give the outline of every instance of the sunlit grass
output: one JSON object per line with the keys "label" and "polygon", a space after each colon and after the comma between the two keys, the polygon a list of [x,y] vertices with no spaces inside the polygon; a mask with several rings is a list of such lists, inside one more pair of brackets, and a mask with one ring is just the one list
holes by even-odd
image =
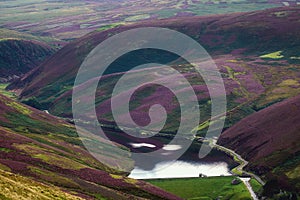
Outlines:
{"label": "sunlit grass", "polygon": [[250,193],[248,191],[246,187],[243,183],[236,185],[232,185],[231,182],[235,177],[231,176],[229,177],[219,177],[197,178],[192,178],[170,179],[148,180],[146,181],[153,184],[182,198],[187,199],[236,199],[242,200],[251,199]]}
{"label": "sunlit grass", "polygon": [[296,178],[300,178],[300,166],[295,167],[293,170],[292,170],[286,173],[287,176],[292,179]]}
{"label": "sunlit grass", "polygon": [[6,83],[0,83],[0,94],[1,94],[8,97],[13,99],[17,99],[17,97],[15,93],[10,91],[5,90],[5,88],[9,85]]}
{"label": "sunlit grass", "polygon": [[58,154],[57,152],[53,152],[49,150],[33,145],[21,144],[17,145],[15,145],[17,148],[26,152],[32,156],[32,157],[40,159],[49,164],[52,164],[60,167],[66,169],[72,169],[77,170],[85,168],[87,168],[87,166],[70,159],[64,155],[63,156],[59,155],[56,154]]}
{"label": "sunlit grass", "polygon": [[44,199],[70,199],[74,200],[83,199],[75,196],[62,191],[58,188],[54,186],[50,186],[40,183],[37,182],[31,179],[23,177],[19,175],[8,172],[6,172],[0,169],[0,199],[29,199],[33,200]]}
{"label": "sunlit grass", "polygon": [[291,86],[299,86],[300,85],[298,81],[293,79],[289,79],[282,81],[279,85],[280,87]]}
{"label": "sunlit grass", "polygon": [[260,56],[260,58],[275,59],[280,59],[285,57],[282,55],[282,51],[278,51],[276,52],[275,52],[267,54]]}

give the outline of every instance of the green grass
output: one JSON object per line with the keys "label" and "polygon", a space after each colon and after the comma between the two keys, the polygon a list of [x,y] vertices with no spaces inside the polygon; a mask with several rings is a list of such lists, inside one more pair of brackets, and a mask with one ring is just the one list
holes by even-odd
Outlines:
{"label": "green grass", "polygon": [[264,55],[260,56],[260,58],[263,58],[276,59],[284,58],[285,57],[281,54],[282,52],[283,51],[279,51],[271,53]]}
{"label": "green grass", "polygon": [[76,137],[77,133],[73,130],[72,129],[68,129],[62,125],[58,124],[55,125],[48,123],[36,120],[33,119],[28,116],[24,115],[20,113],[10,113],[5,116],[7,120],[8,119],[10,123],[6,123],[0,122],[0,125],[11,129],[17,132],[24,133],[33,133],[45,135],[49,133],[53,133],[66,135],[72,137]]}
{"label": "green grass", "polygon": [[16,94],[10,91],[6,91],[5,88],[10,84],[4,83],[0,83],[0,94],[4,94],[3,95],[13,99],[16,99],[17,98]]}
{"label": "green grass", "polygon": [[4,152],[8,153],[12,151],[11,149],[4,148],[0,147],[0,152]]}
{"label": "green grass", "polygon": [[103,31],[114,28],[118,27],[122,25],[123,25],[127,24],[122,22],[120,23],[116,23],[105,25],[100,28],[96,29],[96,31]]}
{"label": "green grass", "polygon": [[148,180],[146,181],[165,190],[185,199],[217,199],[218,197],[223,200],[224,199],[236,200],[234,199],[242,200],[251,199],[250,193],[248,191],[246,187],[243,183],[236,185],[231,185],[231,181],[236,177],[231,176],[229,177],[218,177],[196,178],[169,179],[162,179]]}
{"label": "green grass", "polygon": [[263,188],[261,187],[263,187],[257,180],[252,178],[250,181],[250,185],[252,186],[253,191],[257,194],[261,192]]}
{"label": "green grass", "polygon": [[244,172],[240,171],[236,168],[232,169],[231,171],[233,174],[241,176],[243,173]]}

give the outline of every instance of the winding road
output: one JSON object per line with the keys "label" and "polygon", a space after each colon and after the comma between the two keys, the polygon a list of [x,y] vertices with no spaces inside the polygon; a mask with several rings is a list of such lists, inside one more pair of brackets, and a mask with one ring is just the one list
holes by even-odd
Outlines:
{"label": "winding road", "polygon": [[262,185],[266,184],[265,183],[260,177],[250,172],[244,171],[243,168],[247,165],[248,165],[249,162],[242,158],[239,154],[232,150],[222,146],[215,144],[214,143],[214,147],[223,151],[230,154],[230,155],[234,157],[238,160],[240,164],[236,169],[244,174],[249,176],[255,179]]}
{"label": "winding road", "polygon": [[[214,142],[213,146],[218,149],[232,156],[237,160],[240,165],[235,168],[237,171],[244,175],[248,175],[248,176],[253,178],[257,180],[261,185],[264,185],[265,183],[261,178],[254,174],[250,172],[244,171],[243,169],[249,162],[242,158],[241,155],[240,155],[234,151],[223,146],[218,145],[215,143]],[[258,200],[258,198],[254,191],[250,183],[251,178],[245,178],[239,177],[245,185],[250,193],[251,196],[254,200]]]}

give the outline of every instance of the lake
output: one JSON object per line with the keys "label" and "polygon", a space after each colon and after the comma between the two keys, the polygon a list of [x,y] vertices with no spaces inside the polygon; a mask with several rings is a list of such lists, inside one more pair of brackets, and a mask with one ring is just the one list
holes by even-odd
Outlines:
{"label": "lake", "polygon": [[139,179],[147,179],[168,178],[174,178],[195,177],[199,177],[200,173],[206,176],[231,176],[230,171],[226,162],[215,162],[207,163],[203,162],[179,161],[169,162],[163,162],[156,164],[152,170],[148,171],[142,169],[137,166],[135,167],[129,176],[130,178]]}

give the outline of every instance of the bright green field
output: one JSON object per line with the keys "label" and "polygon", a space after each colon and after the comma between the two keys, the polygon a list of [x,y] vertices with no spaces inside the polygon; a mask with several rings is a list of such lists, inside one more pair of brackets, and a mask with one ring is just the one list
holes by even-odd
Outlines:
{"label": "bright green field", "polygon": [[213,199],[211,200],[218,198],[224,200],[250,200],[252,199],[246,187],[243,183],[236,185],[231,185],[231,181],[236,177],[231,176],[229,177],[218,177],[196,178],[189,178],[169,179],[165,179],[145,180],[148,182],[174,194],[185,199]]}
{"label": "bright green field", "polygon": [[263,186],[255,179],[251,179],[250,182],[251,186],[255,193],[260,193],[262,189]]}

